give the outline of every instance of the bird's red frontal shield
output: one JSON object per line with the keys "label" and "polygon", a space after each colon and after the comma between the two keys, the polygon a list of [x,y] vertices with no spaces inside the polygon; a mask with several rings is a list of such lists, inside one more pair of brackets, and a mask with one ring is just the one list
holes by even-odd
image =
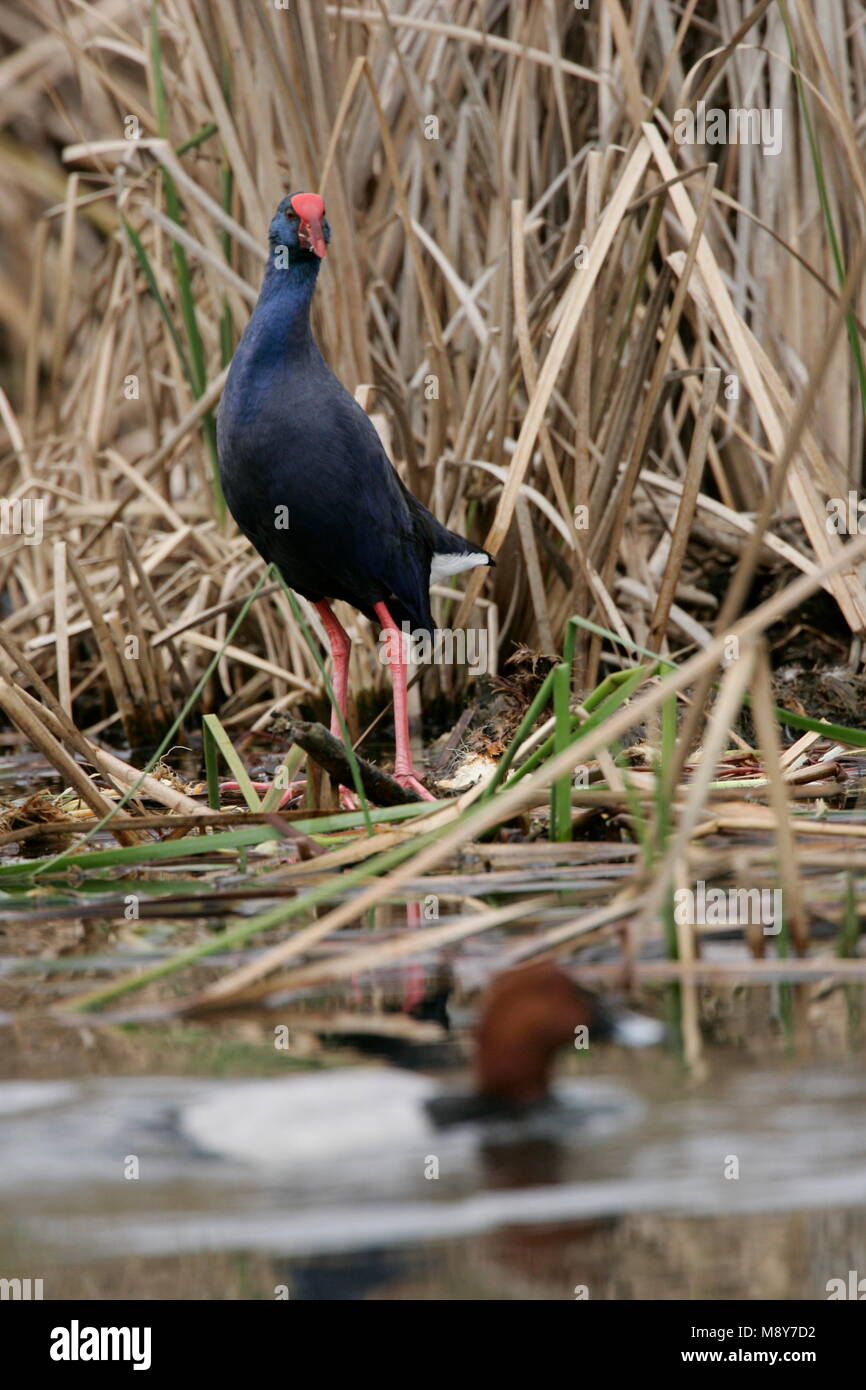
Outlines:
{"label": "bird's red frontal shield", "polygon": [[291,205],[301,221],[301,231],[306,237],[310,247],[319,258],[324,258],[326,251],[323,223],[325,212],[323,199],[319,195],[312,193],[299,193],[292,198]]}

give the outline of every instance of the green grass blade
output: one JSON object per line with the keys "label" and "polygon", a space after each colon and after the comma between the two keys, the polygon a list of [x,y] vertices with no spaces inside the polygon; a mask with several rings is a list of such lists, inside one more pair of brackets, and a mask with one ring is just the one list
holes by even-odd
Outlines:
{"label": "green grass blade", "polygon": [[[819,733],[828,740],[866,749],[866,731],[857,729],[796,714],[781,707],[773,706],[773,712],[780,724],[807,731]],[[743,702],[748,705],[751,701],[747,699]]]}
{"label": "green grass blade", "polygon": [[217,746],[212,733],[205,721],[202,726],[203,753],[206,773],[208,800],[209,807],[216,812],[220,809],[220,795],[218,771]]}
{"label": "green grass blade", "polygon": [[508,771],[517,753],[549,699],[553,684],[554,667],[546,676],[523,718],[504,755],[500,760],[493,777],[479,800],[479,805],[489,800],[493,795]]}
{"label": "green grass blade", "polygon": [[252,785],[249,775],[242,760],[236,751],[217,716],[213,714],[206,714],[203,723],[237,782],[249,810],[257,812],[262,809],[261,801]]}
{"label": "green grass blade", "polygon": [[[612,691],[586,720],[574,715],[572,722],[572,737],[588,732],[604,721],[627,701],[642,682],[653,674],[654,668],[636,667],[624,672],[616,672],[614,677],[608,677],[599,688],[606,687]],[[535,750],[509,781],[507,785],[508,790],[548,758],[553,751],[553,735]],[[583,705],[586,709],[592,699],[591,695]]]}
{"label": "green grass blade", "polygon": [[[342,893],[388,871],[435,842],[443,832],[440,828],[409,839],[335,878],[331,875],[305,893],[227,929],[215,938],[191,948],[160,964],[123,979],[76,1000],[66,1002],[66,1007],[78,1010],[97,1008],[108,1002],[180,971],[212,954],[241,947],[257,934],[285,924],[299,916],[310,912],[333,897],[335,892]],[[470,817],[473,807],[463,814],[449,829]],[[425,803],[418,810],[428,812],[434,803]]]}
{"label": "green grass blade", "polygon": [[[572,736],[572,724],[570,710],[571,663],[561,664],[553,670],[553,704],[555,724],[553,738],[553,751],[556,755],[567,748]],[[551,810],[550,841],[565,842],[572,839],[571,820],[571,774],[558,778],[551,786]]]}
{"label": "green grass blade", "polygon": [[671,809],[670,800],[665,791],[670,779],[667,771],[670,767],[675,752],[677,737],[677,704],[675,696],[663,702],[661,713],[661,742],[659,767],[656,771],[656,850],[663,854],[670,831]]}
{"label": "green grass blade", "polygon": [[198,147],[214,135],[218,130],[218,125],[213,122],[208,122],[195,134],[175,148],[175,154],[179,157],[188,152]]}
{"label": "green grass blade", "polygon": [[124,229],[132,245],[150,292],[156,303],[171,338],[181,364],[182,369],[191,389],[195,395],[195,384],[192,370],[187,355],[158,286],[148,255],[138,234],[126,218],[121,218]]}
{"label": "green grass blade", "polygon": [[277,810],[284,794],[288,789],[296,774],[300,769],[304,756],[303,750],[295,745],[290,748],[283,762],[275,773],[272,784],[262,799],[262,811],[269,812]]}
{"label": "green grass blade", "polygon": [[[239,826],[226,832],[217,830],[207,835],[195,835],[103,850],[89,850],[84,854],[66,850],[59,871],[128,867],[220,851],[246,847],[283,838],[278,830],[270,825]],[[329,816],[317,816],[291,822],[292,828],[317,840],[342,831],[360,831],[364,820],[359,812],[336,812]],[[59,862],[59,857],[38,859],[0,866],[0,881],[5,891],[38,878],[40,882]],[[384,824],[414,817],[445,806],[447,802],[425,802],[377,809],[370,813],[375,824]]]}

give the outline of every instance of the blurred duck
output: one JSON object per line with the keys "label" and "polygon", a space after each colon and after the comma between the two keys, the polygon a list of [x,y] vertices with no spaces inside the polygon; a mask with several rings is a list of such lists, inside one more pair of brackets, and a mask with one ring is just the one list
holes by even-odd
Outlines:
{"label": "blurred duck", "polygon": [[550,1089],[554,1057],[561,1048],[608,1040],[632,1047],[660,1042],[664,1030],[657,1021],[609,1006],[577,984],[559,966],[545,962],[512,969],[496,978],[486,993],[476,1032],[472,1090],[444,1092],[433,1079],[384,1068],[355,1068],[316,1073],[294,1079],[241,1083],[214,1097],[204,1098],[184,1110],[180,1127],[200,1150],[260,1166],[275,1167],[367,1154],[373,1151],[429,1144],[435,1133],[474,1128],[480,1141],[494,1133],[498,1143],[522,1140],[541,1120],[557,1130],[569,1111]]}

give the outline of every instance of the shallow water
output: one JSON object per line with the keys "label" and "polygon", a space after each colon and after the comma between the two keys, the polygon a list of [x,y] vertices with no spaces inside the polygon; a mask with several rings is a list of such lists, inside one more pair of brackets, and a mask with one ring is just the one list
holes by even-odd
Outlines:
{"label": "shallow water", "polygon": [[[45,1297],[308,1298],[573,1298],[585,1288],[590,1298],[827,1298],[827,1281],[866,1271],[866,1093],[862,1057],[835,1037],[818,1056],[811,1035],[799,1055],[795,1037],[782,1049],[756,1037],[706,1049],[696,1080],[669,1051],[623,1055],[610,1048],[567,1064],[562,1092],[573,1122],[515,1144],[478,1145],[467,1129],[434,1134],[414,1146],[391,1145],[285,1171],[230,1161],[197,1149],[184,1134],[178,1118],[195,1099],[243,1095],[244,1079],[195,1076],[77,1076],[71,1080],[20,1077],[0,1084],[0,1275],[43,1278]],[[431,1155],[439,1160],[439,1178],[425,1178]],[[124,1177],[134,1155],[140,1176]]]}
{"label": "shallow water", "polygon": [[[121,878],[19,893],[6,904],[0,963],[0,1278],[41,1279],[45,1298],[614,1299],[825,1299],[829,1281],[866,1278],[866,998],[861,984],[740,985],[721,982],[695,991],[701,1043],[687,1068],[675,1028],[666,1047],[628,1054],[611,1048],[563,1058],[559,1084],[568,1118],[511,1143],[479,1142],[471,1129],[426,1133],[414,1143],[383,1142],[321,1161],[280,1163],[230,1161],[196,1146],[183,1125],[189,1106],[219,1097],[241,1098],[252,1079],[276,1075],[287,1089],[299,1076],[316,1086],[316,1066],[354,1076],[355,1053],[298,1031],[289,1053],[274,1054],[274,1014],[204,1023],[165,1021],[132,1027],[64,1023],[45,1010],[92,979],[177,948],[184,918],[156,914],[132,933],[106,931],[108,897],[124,892]],[[584,867],[497,876],[497,901],[527,889],[561,889],[564,875],[604,895],[622,869],[623,848],[597,871],[588,852]],[[4,759],[0,779],[8,796],[33,788],[37,770],[26,760]],[[654,1016],[677,1019],[681,1000],[676,986],[646,988],[642,1003]],[[461,952],[470,972],[496,958],[509,939],[494,932]],[[137,886],[156,894],[207,866],[163,867]],[[459,992],[451,1008],[455,1039],[465,1050],[471,1014]],[[742,963],[742,945],[707,941],[703,958]],[[461,888],[490,897],[492,878],[482,871],[461,875]],[[369,1005],[349,992],[330,1001],[352,1016]],[[424,984],[427,966],[413,964],[393,985]],[[199,934],[207,918],[206,904],[190,913],[189,928]],[[364,926],[365,940],[393,924],[384,916]],[[443,1085],[456,1084],[453,1074],[432,1072]],[[214,885],[190,876],[189,891]],[[443,1066],[434,1049],[424,1065]]]}

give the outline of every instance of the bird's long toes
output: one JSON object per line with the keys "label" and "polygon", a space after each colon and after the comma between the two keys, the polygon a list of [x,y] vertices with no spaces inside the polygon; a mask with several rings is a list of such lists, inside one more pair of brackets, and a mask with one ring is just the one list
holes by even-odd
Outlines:
{"label": "bird's long toes", "polygon": [[[240,790],[240,783],[236,781],[226,781],[221,783],[219,788],[220,792],[231,792]],[[271,785],[269,782],[261,781],[251,781],[250,786],[257,791],[267,791]]]}
{"label": "bird's long toes", "polygon": [[301,794],[306,788],[306,779],[291,783],[280,800],[278,809],[282,809]]}
{"label": "bird's long toes", "polygon": [[[282,809],[303,791],[306,784],[304,781],[290,783],[280,800],[278,809]],[[220,793],[241,791],[240,784],[236,781],[227,781],[221,783],[219,789]],[[256,792],[265,793],[271,791],[272,783],[264,781],[251,781],[250,785]]]}
{"label": "bird's long toes", "polygon": [[422,799],[431,801],[436,800],[435,796],[425,787],[415,772],[410,770],[405,772],[393,772],[394,779],[401,786],[418,794]]}

